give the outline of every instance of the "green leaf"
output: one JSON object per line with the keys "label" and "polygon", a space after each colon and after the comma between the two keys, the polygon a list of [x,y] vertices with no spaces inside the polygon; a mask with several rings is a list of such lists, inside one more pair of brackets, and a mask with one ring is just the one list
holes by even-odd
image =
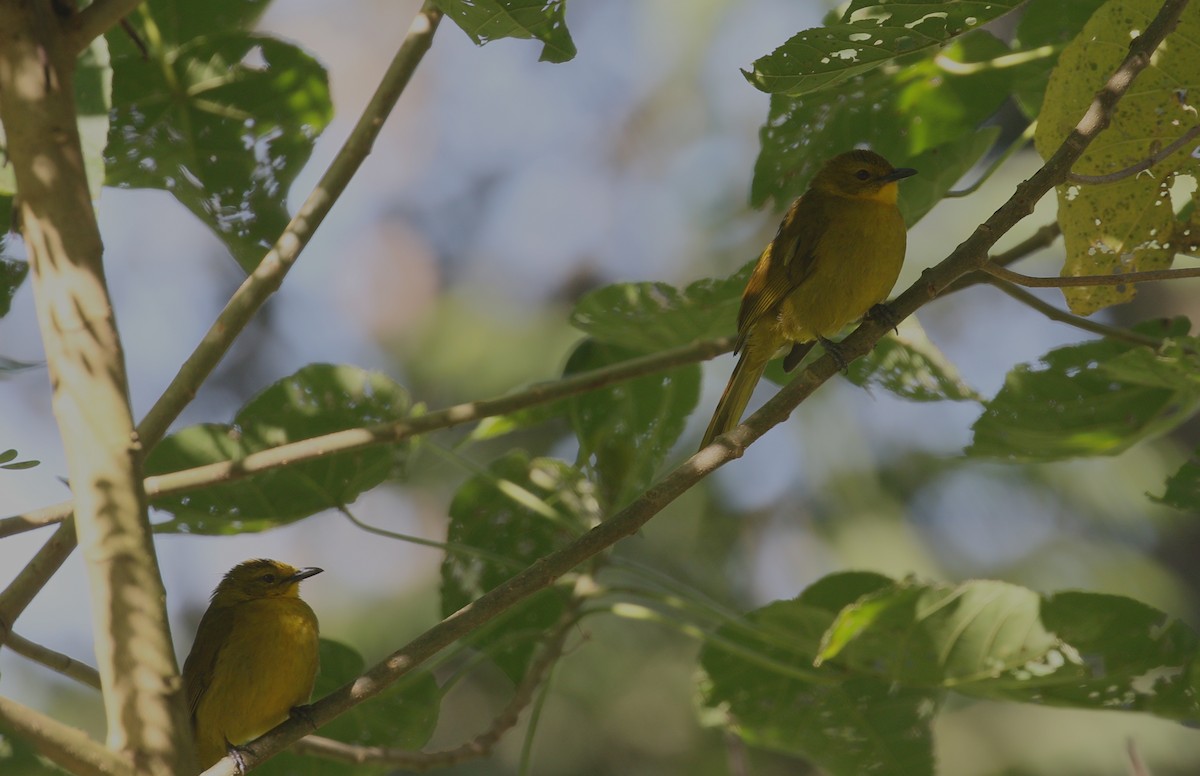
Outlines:
{"label": "green leaf", "polygon": [[1191,458],[1186,462],[1167,480],[1164,494],[1155,500],[1173,507],[1191,512],[1200,511],[1200,451],[1194,452]]}
{"label": "green leaf", "polygon": [[[1107,340],[1096,340],[1054,350],[1043,357],[1040,369],[1023,364],[1010,371],[1004,385],[973,426],[974,440],[966,452],[970,455],[996,457],[1011,461],[1050,461],[1090,455],[1116,455],[1139,441],[1167,432],[1189,418],[1200,405],[1200,390],[1192,383],[1169,388],[1147,383],[1145,377],[1132,381],[1120,357],[1142,346]],[[1169,322],[1153,321],[1134,327],[1142,333],[1162,337],[1181,336],[1188,330],[1186,318]],[[1117,365],[1110,372],[1109,363]]]}
{"label": "green leaf", "polygon": [[[378,695],[342,715],[321,730],[321,734],[346,743],[363,746],[388,746],[415,750],[427,743],[438,723],[441,692],[434,677],[428,671],[416,670],[409,673]],[[321,667],[314,689],[314,699],[319,699],[360,676],[366,668],[362,655],[348,645],[322,638],[320,657]]]}
{"label": "green leaf", "polygon": [[1047,83],[1063,49],[1077,35],[1091,16],[1106,0],[1073,0],[1067,3],[1060,0],[1028,0],[1018,25],[1013,43],[1014,51],[1024,51],[1033,54],[1043,49],[1047,55],[1041,67],[1025,69],[1015,85],[1014,98],[1028,117],[1037,117],[1043,102]]}
{"label": "green leaf", "polygon": [[868,145],[898,166],[915,167],[925,180],[912,187],[916,179],[901,184],[901,206],[910,225],[927,211],[991,146],[975,134],[980,124],[999,108],[1023,68],[999,68],[991,65],[1011,51],[992,35],[981,31],[961,37],[943,51],[933,50],[912,54],[885,66],[853,76],[849,80],[798,95],[772,94],[768,118],[760,131],[761,150],[755,166],[750,200],[757,206],[771,198],[780,208],[802,193],[824,161],[859,144]]}
{"label": "green leaf", "polygon": [[843,609],[825,635],[819,659],[833,661],[854,671],[910,686],[962,688],[963,684],[1037,674],[1063,646],[1039,621],[1039,596],[1030,590],[1002,582],[974,581],[957,586],[903,582],[867,595]]}
{"label": "green leaf", "polygon": [[[707,677],[703,689],[705,706],[726,709],[737,734],[753,745],[804,756],[836,776],[871,773],[886,776],[918,776],[933,773],[931,719],[940,702],[941,692],[896,685],[869,677],[848,675],[839,670],[811,668],[822,634],[835,615],[824,606],[810,604],[803,598],[776,602],[746,615],[745,622],[723,626],[704,644],[700,660]],[[834,579],[816,598],[827,604],[838,587],[855,595],[874,588],[879,581],[872,578]]]}
{"label": "green leaf", "polygon": [[22,737],[11,733],[4,724],[0,721],[0,772],[14,776],[61,776],[66,772],[39,755],[37,749],[28,741]]}
{"label": "green leaf", "polygon": [[1200,714],[1200,703],[1191,688],[1191,665],[1196,661],[1199,643],[1195,632],[1179,620],[1145,604],[1123,596],[1071,591],[1045,597],[1041,607],[1041,622],[1069,647],[1062,652],[1068,664],[1047,677],[1031,676],[1022,687],[1005,687],[1002,696],[1012,700],[1086,709],[1141,711],[1172,719],[1194,722]]}
{"label": "green leaf", "polygon": [[[416,750],[428,742],[438,721],[441,692],[434,677],[426,671],[415,669],[378,695],[351,709],[320,729],[319,734],[351,745],[362,746],[393,747]],[[393,768],[386,765],[362,765],[337,762],[285,752],[254,769],[269,776],[370,776],[392,772]],[[340,642],[320,639],[320,668],[312,698],[317,700],[360,676],[365,669],[365,662],[356,650]]]}
{"label": "green leaf", "polygon": [[544,44],[539,60],[555,63],[570,61],[576,54],[576,48],[565,23],[565,0],[436,0],[436,5],[479,45],[502,38],[536,39]]}
{"label": "green leaf", "polygon": [[852,382],[863,387],[878,386],[900,397],[915,401],[978,401],[980,395],[963,380],[953,363],[930,341],[917,320],[911,317],[900,323],[897,333],[883,337],[870,353],[852,363],[847,370],[847,378]]}
{"label": "green leaf", "polygon": [[[262,391],[237,412],[232,425],[204,424],[188,427],[165,438],[148,456],[145,468],[148,475],[162,474],[220,461],[238,460],[251,453],[347,429],[366,427],[404,419],[410,402],[405,391],[386,376],[348,366],[311,364]],[[321,511],[352,503],[359,494],[378,485],[393,474],[410,443],[398,443],[340,453],[190,493],[152,499],[152,506],[171,513],[176,519],[154,527],[159,532],[226,534],[259,531],[298,520]]]}
{"label": "green leaf", "polygon": [[[524,452],[512,451],[460,486],[451,504],[447,542],[454,546],[477,548],[479,552],[449,551],[441,567],[443,615],[448,616],[506,580],[537,559],[558,548],[598,523],[601,513],[592,485],[578,470],[561,461],[547,458],[530,459]],[[471,635],[466,641],[487,653],[514,683],[520,680],[545,632],[561,618],[571,591],[569,582],[561,582],[507,611]]]}
{"label": "green leaf", "polygon": [[[1066,184],[1058,186],[1058,219],[1063,233],[1067,256],[1062,272],[1064,276],[1105,275],[1169,268],[1177,251],[1170,243],[1179,206],[1172,204],[1170,190],[1175,174],[1200,175],[1200,162],[1191,155],[1192,146],[1186,146],[1155,165],[1153,174],[1134,175],[1106,185]],[[1142,161],[1158,149],[1171,143],[1196,123],[1196,110],[1184,85],[1200,83],[1200,7],[1189,5],[1183,12],[1178,25],[1137,78],[1137,85],[1123,98],[1106,129],[1088,147],[1072,170],[1089,176],[1112,173]],[[1094,97],[1126,55],[1131,31],[1144,30],[1162,5],[1158,0],[1111,0],[1093,14],[1078,37],[1063,52],[1047,87],[1035,137],[1035,146],[1044,159],[1049,159],[1088,109]],[[1133,284],[1062,289],[1072,311],[1083,315],[1132,299],[1136,292]]]}
{"label": "green leaf", "polygon": [[[5,258],[0,254],[0,317],[6,316],[11,309],[12,300],[28,274],[29,268],[28,262]],[[4,247],[3,238],[0,238],[0,252]],[[4,208],[6,203],[0,202],[0,208]]]}
{"label": "green leaf", "polygon": [[[626,381],[572,398],[569,402],[569,418],[580,443],[579,460],[594,473],[603,504],[611,510],[622,507],[634,496],[647,488],[683,429],[699,398],[701,371],[697,364]],[[635,357],[639,353],[623,346],[600,343],[586,338],[576,349],[568,361],[565,372],[569,374],[603,367]]]}
{"label": "green leaf", "polygon": [[854,0],[838,23],[802,31],[770,54],[755,61],[752,72],[743,72],[748,80],[761,90],[770,93],[803,94],[834,86],[853,76],[881,66],[903,55],[921,51],[934,51],[946,42],[1012,10],[1020,4],[1021,0],[966,0],[933,4],[926,0]]}
{"label": "green leaf", "polygon": [[903,163],[918,170],[918,174],[904,181],[898,203],[906,224],[910,227],[918,222],[953,189],[956,185],[990,150],[1001,133],[1000,126],[989,126],[976,131],[967,133],[958,139],[928,150]]}
{"label": "green leaf", "polygon": [[110,186],[166,189],[215,231],[246,271],[252,270],[290,220],[285,205],[287,192],[333,113],[325,71],[315,59],[289,43],[237,29],[258,17],[266,3],[229,0],[196,5],[165,0],[152,0],[130,17],[150,52],[146,60],[120,30],[110,34],[115,75],[113,125],[106,153]]}
{"label": "green leaf", "polygon": [[567,407],[566,401],[560,400],[545,403],[507,414],[485,418],[473,429],[469,436],[472,441],[484,441],[497,438],[519,430],[542,424],[565,414]]}
{"label": "green leaf", "polygon": [[754,264],[753,260],[727,279],[705,279],[694,282],[681,291],[666,283],[624,283],[611,285],[592,291],[579,300],[571,314],[571,324],[600,342],[624,347],[636,353],[649,353],[734,334],[741,295]]}
{"label": "green leaf", "polygon": [[1072,591],[1046,597],[1017,585],[977,579],[956,586],[905,582],[870,593],[843,609],[826,633],[820,658],[851,672],[889,680],[902,687],[947,688],[966,695],[1085,709],[1143,711],[1174,719],[1193,719],[1200,713],[1200,703],[1189,691],[1188,667],[1196,659],[1199,640],[1190,628],[1160,611],[1127,597]]}
{"label": "green leaf", "polygon": [[[982,397],[964,381],[953,363],[931,342],[916,317],[909,317],[898,325],[898,332],[890,333],[883,337],[872,351],[851,363],[843,375],[851,382],[863,388],[879,387],[905,399],[922,402],[943,401],[979,401]],[[768,367],[765,377],[781,385],[786,384],[796,373],[783,372],[782,359],[775,359]],[[818,356],[823,351],[818,344],[800,366]],[[852,331],[859,324],[852,324],[843,331],[843,336]]]}

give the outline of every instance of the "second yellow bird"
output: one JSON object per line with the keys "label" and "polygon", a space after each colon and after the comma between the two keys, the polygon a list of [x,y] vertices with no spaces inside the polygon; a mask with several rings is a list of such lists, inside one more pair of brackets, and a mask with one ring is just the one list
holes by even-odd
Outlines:
{"label": "second yellow bird", "polygon": [[246,743],[287,719],[292,709],[309,702],[318,667],[318,621],[312,609],[298,597],[299,582],[323,571],[319,568],[298,568],[276,561],[259,559],[243,562],[229,571],[217,587],[199,625],[193,647],[184,664],[183,674],[200,764],[205,770],[223,757],[231,747]]}
{"label": "second yellow bird", "polygon": [[769,361],[787,344],[794,343],[784,362],[785,370],[794,368],[817,340],[833,349],[827,339],[886,299],[898,277],[906,251],[906,228],[897,205],[898,181],[917,172],[909,168],[895,168],[880,155],[864,149],[837,155],[820,169],[806,192],[791,205],[771,243],[764,249],[744,291],[738,318],[738,336],[734,352],[741,355],[704,436],[701,448],[736,426]]}

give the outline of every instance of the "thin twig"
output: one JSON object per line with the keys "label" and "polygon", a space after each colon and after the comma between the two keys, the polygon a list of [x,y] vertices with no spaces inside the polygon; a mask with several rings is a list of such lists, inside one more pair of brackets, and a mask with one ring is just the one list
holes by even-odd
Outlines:
{"label": "thin twig", "polygon": [[561,656],[566,638],[576,621],[576,607],[570,607],[553,630],[538,655],[514,690],[513,696],[505,707],[493,720],[488,730],[456,748],[435,752],[416,752],[401,748],[358,746],[318,736],[309,736],[300,740],[292,747],[293,751],[343,763],[384,765],[420,772],[449,767],[488,756],[503,736],[517,724],[521,713],[531,702],[537,689],[550,669]]}
{"label": "thin twig", "polygon": [[13,625],[48,579],[58,570],[77,545],[74,521],[68,521],[61,524],[52,536],[38,551],[0,595],[0,645],[7,643]]}
{"label": "thin twig", "polygon": [[1117,182],[1147,170],[1178,151],[1185,145],[1200,135],[1200,124],[1197,124],[1167,146],[1153,153],[1145,159],[1128,167],[1110,173],[1098,175],[1089,175],[1070,172],[1067,180],[1071,183],[1097,185]]}
{"label": "thin twig", "polygon": [[[466,403],[392,423],[340,431],[253,453],[237,461],[226,461],[148,478],[144,483],[150,496],[175,495],[220,482],[229,482],[271,469],[376,445],[396,443],[410,437],[510,413],[570,397],[612,384],[713,358],[732,349],[732,337],[703,341],[532,386],[520,392],[492,399]],[[29,513],[0,519],[0,538],[64,520],[70,515],[72,502],[67,501]]]}
{"label": "thin twig", "polygon": [[84,732],[7,698],[0,697],[0,727],[9,730],[28,742],[41,754],[73,774],[80,776],[127,776],[135,771],[130,760],[94,741]]}
{"label": "thin twig", "polygon": [[[264,303],[279,287],[288,271],[369,153],[383,124],[428,48],[442,15],[432,2],[426,2],[414,20],[406,37],[355,127],[323,176],[271,250],[231,298],[199,345],[183,365],[164,393],[137,427],[138,439],[146,451],[154,446],[223,356],[233,341]],[[127,0],[96,0],[103,8],[85,20],[87,33],[81,23],[77,37],[87,41],[121,19],[132,8],[119,4]],[[0,521],[0,537],[34,526],[29,514]],[[70,502],[47,510],[39,510],[39,517],[51,523],[69,518],[75,505]],[[46,575],[35,588],[40,589],[50,577]]]}
{"label": "thin twig", "polygon": [[[1061,226],[1055,221],[1041,227],[1029,237],[1004,252],[993,254],[989,257],[989,265],[1006,266],[1013,263],[1049,246],[1061,233]],[[983,283],[990,283],[992,279],[981,272],[972,272],[955,281],[942,295],[960,291],[966,288]]]}
{"label": "thin twig", "polygon": [[9,632],[5,645],[18,654],[97,690],[101,689],[99,673],[95,668],[49,648],[26,639],[18,634]]}
{"label": "thin twig", "polygon": [[252,318],[266,301],[280,286],[286,275],[370,152],[383,125],[429,47],[442,15],[433,2],[426,2],[420,10],[370,101],[327,170],[271,249],[232,296],[192,354],[188,357],[170,384],[137,427],[139,438],[146,450],[152,448],[162,437]]}
{"label": "thin twig", "polygon": [[1023,287],[1044,288],[1115,286],[1135,283],[1173,280],[1200,277],[1200,267],[1123,273],[1123,274],[1058,277],[1039,277],[1022,274],[990,263],[986,263],[979,268],[981,272]]}
{"label": "thin twig", "polygon": [[1025,148],[1032,139],[1037,127],[1037,121],[1033,120],[1025,129],[1020,136],[1016,139],[1000,154],[996,157],[988,167],[978,178],[975,182],[963,189],[949,191],[943,197],[948,198],[963,198],[975,192],[1003,165],[1015,154]]}
{"label": "thin twig", "polygon": [[990,278],[990,284],[1014,299],[1039,312],[1047,318],[1062,323],[1115,340],[1127,342],[1136,345],[1142,345],[1157,349],[1162,345],[1162,340],[1125,329],[1108,325],[1066,312],[1042,300],[1033,294],[1015,285],[995,278]]}
{"label": "thin twig", "polygon": [[144,0],[95,0],[91,4],[81,9],[75,14],[68,18],[64,25],[64,46],[77,54],[86,50],[93,40],[120,23],[141,4]]}

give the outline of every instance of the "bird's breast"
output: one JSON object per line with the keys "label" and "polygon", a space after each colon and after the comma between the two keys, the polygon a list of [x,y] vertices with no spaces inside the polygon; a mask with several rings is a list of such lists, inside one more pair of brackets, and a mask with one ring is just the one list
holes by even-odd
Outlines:
{"label": "bird's breast", "polygon": [[780,320],[788,339],[806,342],[817,337],[832,337],[848,324],[861,318],[873,306],[885,300],[895,284],[903,263],[906,244],[906,228],[898,209],[892,205],[872,200],[850,200],[828,211],[822,234],[815,248],[816,253],[811,275],[788,296]]}

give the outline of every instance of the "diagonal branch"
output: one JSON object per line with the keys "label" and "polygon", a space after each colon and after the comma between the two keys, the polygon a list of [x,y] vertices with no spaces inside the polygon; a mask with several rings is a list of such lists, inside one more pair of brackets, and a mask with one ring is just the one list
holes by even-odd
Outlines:
{"label": "diagonal branch", "polygon": [[39,753],[70,772],[79,776],[126,776],[134,772],[131,760],[107,749],[82,731],[4,697],[0,697],[0,728],[11,731],[33,745]]}
{"label": "diagonal branch", "polygon": [[1109,275],[1093,275],[1054,277],[1040,277],[1027,275],[990,263],[985,263],[979,270],[994,277],[1020,286],[1032,288],[1049,288],[1115,286],[1134,283],[1173,280],[1200,277],[1200,268],[1187,268],[1141,271]]}
{"label": "diagonal branch", "polygon": [[532,701],[535,693],[546,675],[562,654],[566,637],[577,622],[579,599],[575,599],[543,645],[541,651],[515,689],[509,702],[495,718],[488,729],[471,740],[455,748],[437,752],[417,752],[400,748],[358,746],[318,736],[309,736],[297,742],[292,751],[350,764],[380,764],[418,772],[448,767],[488,756],[506,732],[516,725],[522,712]]}
{"label": "diagonal branch", "polygon": [[[236,461],[225,461],[147,478],[144,485],[149,496],[175,495],[217,483],[230,482],[272,469],[373,446],[395,443],[411,437],[517,411],[563,399],[612,384],[713,358],[732,349],[732,337],[696,343],[576,374],[551,382],[534,385],[522,391],[488,400],[464,403],[397,422],[340,431],[256,452]],[[0,538],[65,520],[71,514],[72,502],[67,501],[29,513],[0,519]],[[0,619],[4,614],[4,594],[0,594]]]}
{"label": "diagonal branch", "polygon": [[9,633],[6,645],[18,654],[97,690],[101,689],[99,673],[94,668],[66,655],[26,639],[15,633]]}
{"label": "diagonal branch", "polygon": [[[637,531],[665,506],[721,466],[741,455],[745,447],[783,420],[804,399],[839,370],[832,356],[820,357],[744,423],[689,458],[625,508],[558,551],[548,555],[437,624],[351,682],[310,706],[310,718],[318,727],[374,695],[442,649],[550,584],[573,568]],[[1130,45],[1127,57],[1094,99],[1087,112],[1053,156],[1030,179],[1020,184],[1011,198],[943,261],[928,271],[892,305],[898,319],[909,315],[936,297],[962,275],[982,267],[994,242],[1032,211],[1035,203],[1062,180],[1091,141],[1107,126],[1113,110],[1137,74],[1147,66],[1152,53],[1175,26],[1188,0],[1166,0],[1155,19]],[[289,720],[242,749],[243,762],[251,768],[295,742],[311,730],[305,721]],[[869,319],[841,344],[848,361],[867,353],[887,331],[885,325]],[[232,776],[236,771],[233,759],[226,757],[204,773],[208,776]]]}
{"label": "diagonal branch", "polygon": [[268,253],[232,296],[192,354],[187,359],[162,395],[139,424],[137,431],[142,443],[148,450],[160,441],[170,424],[193,398],[199,387],[223,357],[232,343],[271,295],[280,287],[286,275],[369,154],[382,127],[429,47],[442,15],[433,2],[428,0],[420,10],[370,101],[327,170]]}
{"label": "diagonal branch", "polygon": [[100,36],[118,24],[141,4],[144,0],[95,0],[91,4],[69,17],[64,26],[64,48],[77,54],[85,50],[95,38]]}

